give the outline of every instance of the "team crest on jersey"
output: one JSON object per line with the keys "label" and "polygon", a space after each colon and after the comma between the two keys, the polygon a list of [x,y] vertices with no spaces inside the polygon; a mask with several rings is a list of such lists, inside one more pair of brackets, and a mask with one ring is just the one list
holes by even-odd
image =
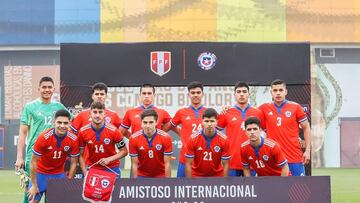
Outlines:
{"label": "team crest on jersey", "polygon": [[110,144],[110,139],[109,138],[105,138],[104,141],[105,144]]}
{"label": "team crest on jersey", "polygon": [[264,161],[268,161],[269,157],[267,155],[263,155],[263,159]]}
{"label": "team crest on jersey", "polygon": [[220,147],[219,146],[215,146],[214,149],[215,152],[219,152],[220,151]]}
{"label": "team crest on jersey", "polygon": [[171,52],[167,51],[155,51],[150,53],[150,65],[151,71],[157,75],[162,76],[169,72],[171,69]]}
{"label": "team crest on jersey", "polygon": [[156,148],[158,151],[162,149],[162,145],[161,144],[158,144],[157,143]]}
{"label": "team crest on jersey", "polygon": [[105,123],[107,124],[111,123],[111,118],[109,117],[105,117]]}
{"label": "team crest on jersey", "polygon": [[71,148],[68,146],[64,146],[64,150],[65,152],[69,150]]}
{"label": "team crest on jersey", "polygon": [[292,113],[290,111],[286,111],[285,114],[285,116],[289,118],[290,116],[291,118]]}
{"label": "team crest on jersey", "polygon": [[198,64],[199,67],[204,70],[208,70],[212,69],[216,65],[216,61],[217,59],[216,55],[210,52],[204,52],[200,54],[197,60]]}
{"label": "team crest on jersey", "polygon": [[107,179],[103,179],[102,181],[101,179],[101,187],[104,188],[105,188],[109,187],[110,183],[111,182]]}

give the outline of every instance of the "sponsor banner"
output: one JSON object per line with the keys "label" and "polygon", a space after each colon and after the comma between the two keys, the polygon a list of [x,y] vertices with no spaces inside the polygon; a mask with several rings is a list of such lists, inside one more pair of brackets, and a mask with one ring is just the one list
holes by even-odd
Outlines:
{"label": "sponsor banner", "polygon": [[[325,177],[254,177],[248,178],[240,177],[218,178],[179,179],[175,178],[161,179],[120,179],[116,180],[115,187],[112,197],[112,202],[127,203],[125,202],[142,203],[145,201],[148,203],[217,203],[222,201],[227,203],[250,202],[254,203],[261,202],[288,202],[292,203],[303,202],[331,202],[330,187],[330,176]],[[84,202],[81,195],[82,189],[82,180],[67,180],[48,180],[46,201],[51,203],[70,202]]]}
{"label": "sponsor banner", "polygon": [[39,97],[38,85],[41,78],[45,76],[49,76],[53,78],[55,85],[55,91],[52,99],[59,100],[61,95],[59,94],[60,86],[60,69],[58,65],[47,65],[45,66],[5,66],[4,69],[4,115],[5,119],[19,119],[22,111],[23,106],[27,103]]}

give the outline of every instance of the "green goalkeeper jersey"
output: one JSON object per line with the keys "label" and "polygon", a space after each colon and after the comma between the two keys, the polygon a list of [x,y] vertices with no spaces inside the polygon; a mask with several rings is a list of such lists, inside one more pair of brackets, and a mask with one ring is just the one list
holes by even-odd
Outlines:
{"label": "green goalkeeper jersey", "polygon": [[55,112],[61,109],[66,109],[64,105],[58,102],[52,101],[48,103],[43,103],[40,98],[28,103],[24,107],[20,120],[20,124],[29,126],[29,129],[26,141],[26,155],[25,160],[30,160],[32,155],[32,148],[36,140],[40,133],[46,129],[53,127],[52,123],[54,116]]}

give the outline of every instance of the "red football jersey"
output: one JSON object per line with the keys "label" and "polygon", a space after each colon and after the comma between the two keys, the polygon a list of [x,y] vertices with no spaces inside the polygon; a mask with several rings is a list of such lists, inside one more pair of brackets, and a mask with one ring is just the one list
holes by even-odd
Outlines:
{"label": "red football jersey", "polygon": [[274,141],[270,139],[261,137],[261,143],[257,150],[253,147],[252,147],[249,140],[245,142],[241,145],[241,154],[242,164],[245,166],[249,166],[256,171],[258,176],[280,176],[281,174],[282,166],[287,163],[287,161],[284,156],[281,150],[279,145]]}
{"label": "red football jersey", "polygon": [[299,141],[299,124],[302,122],[307,121],[307,117],[302,107],[298,104],[294,102],[289,101],[285,101],[279,106],[277,106],[273,103],[266,103],[260,106],[259,108],[263,113],[265,120],[266,129],[267,137],[272,139],[279,143],[286,157],[290,163],[297,163],[302,161],[302,154],[301,147]]}
{"label": "red football jersey", "polygon": [[164,124],[168,123],[171,119],[171,118],[168,112],[163,109],[158,108],[153,105],[150,106],[146,108],[144,106],[140,106],[136,108],[131,109],[126,112],[124,116],[123,121],[120,125],[126,129],[132,128],[131,129],[131,133],[133,134],[138,131],[142,130],[141,123],[141,116],[142,112],[146,109],[153,109],[157,112],[158,116],[157,124],[156,128],[161,129],[163,124]]}
{"label": "red football jersey", "polygon": [[182,149],[181,147],[179,162],[181,163],[185,163],[186,158],[185,160],[186,147],[187,143],[190,138],[192,134],[202,129],[202,115],[206,108],[202,106],[197,109],[196,110],[193,106],[189,106],[178,110],[175,115],[172,119],[171,122],[172,125],[175,126],[181,125],[180,137],[182,144]]}
{"label": "red football jersey", "polygon": [[245,127],[244,123],[246,119],[252,116],[257,117],[263,124],[263,117],[262,113],[259,109],[252,107],[249,105],[243,110],[237,106],[231,108],[224,114],[219,114],[218,125],[218,129],[222,130],[226,127],[226,135],[229,141],[230,146],[230,150],[231,156],[229,169],[242,170],[240,150],[241,143],[245,142],[248,138],[245,133]]}
{"label": "red football jersey", "polygon": [[[91,118],[90,113],[91,109],[87,109],[82,111],[73,119],[72,124],[72,130],[76,131],[75,132],[79,131],[80,128],[90,123],[91,123]],[[106,108],[105,111],[105,123],[110,123],[114,125],[116,127],[120,127],[121,121],[120,117],[118,115],[115,111],[109,110],[111,109]]]}
{"label": "red football jersey", "polygon": [[221,160],[226,160],[230,159],[229,143],[226,136],[222,132],[218,131],[210,138],[206,137],[202,130],[193,134],[192,134],[187,144],[187,151],[185,155],[186,158],[193,158],[192,171],[192,177],[205,177],[216,176],[220,177],[223,176],[223,168]]}
{"label": "red football jersey", "polygon": [[59,174],[64,173],[64,169],[67,156],[76,157],[80,155],[79,150],[79,144],[77,136],[69,131],[64,137],[60,137],[55,134],[55,129],[51,128],[41,133],[36,141],[32,150],[35,155],[40,156],[38,163],[37,170],[38,172],[46,174]]}
{"label": "red football jersey", "polygon": [[157,129],[150,141],[141,129],[130,137],[129,144],[129,151],[130,151],[129,155],[132,157],[138,157],[138,176],[149,177],[165,177],[165,171],[164,156],[171,156],[173,152],[172,149],[172,143],[171,136],[165,132],[159,129]]}
{"label": "red football jersey", "polygon": [[[102,158],[110,157],[116,154],[115,144],[123,142],[123,136],[117,128],[111,124],[105,124],[102,128],[97,130],[93,128],[91,123],[81,128],[78,134],[80,148],[86,148],[88,151],[88,155],[85,159],[86,165],[90,166],[95,163]],[[106,165],[110,168],[119,167],[120,160],[116,160]],[[97,164],[93,167],[99,169],[106,170],[106,167]]]}

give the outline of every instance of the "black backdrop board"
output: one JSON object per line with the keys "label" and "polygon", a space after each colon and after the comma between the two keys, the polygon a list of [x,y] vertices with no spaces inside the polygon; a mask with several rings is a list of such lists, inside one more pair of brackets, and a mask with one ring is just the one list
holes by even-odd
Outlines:
{"label": "black backdrop board", "polygon": [[[99,44],[61,44],[61,54],[60,58],[61,66],[61,78],[63,85],[68,86],[88,85],[100,81],[104,81],[110,86],[138,86],[144,83],[151,83],[162,86],[170,86],[185,85],[190,82],[197,80],[201,81],[206,85],[233,85],[237,80],[249,82],[254,85],[269,85],[271,81],[277,78],[286,80],[288,84],[309,84],[310,78],[310,43],[226,43],[204,42],[154,42],[152,43],[121,43]],[[167,74],[160,76],[151,71],[151,61],[154,62],[155,58],[151,58],[151,52],[170,52],[168,67],[172,67]],[[203,59],[209,59],[207,62],[214,65],[210,70],[205,70],[200,67],[198,59],[206,64]],[[201,53],[210,53],[204,57],[200,57]]]}
{"label": "black backdrop board", "polygon": [[[153,178],[135,179],[121,179],[116,180],[112,198],[112,203],[125,203],[129,202],[138,203],[204,203],[215,203],[224,202],[228,203],[249,202],[254,203],[273,202],[306,203],[304,202],[325,203],[331,202],[330,187],[330,176],[315,176],[313,177],[251,177],[207,178],[196,178],[192,179],[184,178],[167,178],[157,179]],[[82,193],[83,180],[49,179],[47,186],[47,190],[46,201],[51,203],[74,202],[87,202],[82,199],[81,193]]]}

